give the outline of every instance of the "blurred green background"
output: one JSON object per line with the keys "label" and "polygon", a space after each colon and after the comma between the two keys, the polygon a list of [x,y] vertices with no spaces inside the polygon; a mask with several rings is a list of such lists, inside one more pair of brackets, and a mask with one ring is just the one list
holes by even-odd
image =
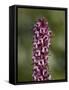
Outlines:
{"label": "blurred green background", "polygon": [[33,69],[32,62],[32,36],[33,38],[32,31],[33,25],[37,22],[35,21],[39,19],[38,18],[44,17],[48,20],[49,26],[51,30],[53,33],[52,41],[51,42],[51,46],[49,50],[49,57],[48,61],[49,65],[49,71],[52,77],[52,80],[56,80],[65,79],[65,11],[59,10],[55,10],[39,9],[34,9],[22,8],[18,8],[18,80],[19,82],[32,81],[32,67]]}

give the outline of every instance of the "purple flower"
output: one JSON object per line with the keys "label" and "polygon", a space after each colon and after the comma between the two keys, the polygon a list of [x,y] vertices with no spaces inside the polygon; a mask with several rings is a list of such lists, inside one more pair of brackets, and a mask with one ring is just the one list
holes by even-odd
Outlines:
{"label": "purple flower", "polygon": [[51,45],[51,41],[50,43],[51,39],[50,41],[52,34],[52,33],[49,29],[47,20],[44,19],[46,18],[42,18],[38,20],[34,26],[33,31],[33,47],[32,54],[33,68],[33,72],[32,76],[34,81],[50,80],[51,79],[51,75],[49,75],[48,64],[48,58],[49,46]]}

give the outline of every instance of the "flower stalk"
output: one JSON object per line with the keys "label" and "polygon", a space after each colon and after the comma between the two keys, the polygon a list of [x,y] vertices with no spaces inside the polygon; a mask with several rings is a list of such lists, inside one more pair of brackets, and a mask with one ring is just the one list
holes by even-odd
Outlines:
{"label": "flower stalk", "polygon": [[32,54],[33,68],[33,72],[32,77],[34,81],[50,80],[51,79],[51,75],[49,73],[48,62],[48,58],[49,46],[51,45],[51,41],[50,43],[51,39],[52,33],[49,28],[48,25],[48,21],[44,19],[46,18],[40,18],[42,19],[38,19],[38,20],[34,26],[33,31],[33,47]]}

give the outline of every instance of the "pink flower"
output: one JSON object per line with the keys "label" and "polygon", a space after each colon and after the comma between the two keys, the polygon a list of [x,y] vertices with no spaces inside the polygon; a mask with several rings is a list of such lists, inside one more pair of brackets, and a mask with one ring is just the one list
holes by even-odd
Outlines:
{"label": "pink flower", "polygon": [[52,32],[49,30],[48,23],[45,19],[46,18],[42,18],[38,20],[34,26],[33,31],[33,49],[32,54],[33,68],[33,72],[32,76],[34,81],[42,81],[51,79],[51,77],[50,79],[51,75],[49,75],[48,64],[48,55],[49,47],[51,44],[50,40],[52,35]]}

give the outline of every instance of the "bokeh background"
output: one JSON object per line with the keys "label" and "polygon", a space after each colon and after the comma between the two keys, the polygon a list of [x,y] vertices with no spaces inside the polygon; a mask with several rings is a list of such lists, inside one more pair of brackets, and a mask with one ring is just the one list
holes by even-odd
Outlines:
{"label": "bokeh background", "polygon": [[39,18],[44,17],[48,20],[49,26],[51,30],[53,33],[53,35],[51,43],[51,47],[49,49],[49,56],[48,60],[49,66],[49,71],[52,77],[52,80],[56,80],[65,79],[65,11],[61,10],[56,10],[40,9],[36,9],[22,8],[18,8],[18,80],[19,82],[32,81],[32,67],[33,69],[32,62],[32,36],[33,38],[32,30],[33,26]]}

